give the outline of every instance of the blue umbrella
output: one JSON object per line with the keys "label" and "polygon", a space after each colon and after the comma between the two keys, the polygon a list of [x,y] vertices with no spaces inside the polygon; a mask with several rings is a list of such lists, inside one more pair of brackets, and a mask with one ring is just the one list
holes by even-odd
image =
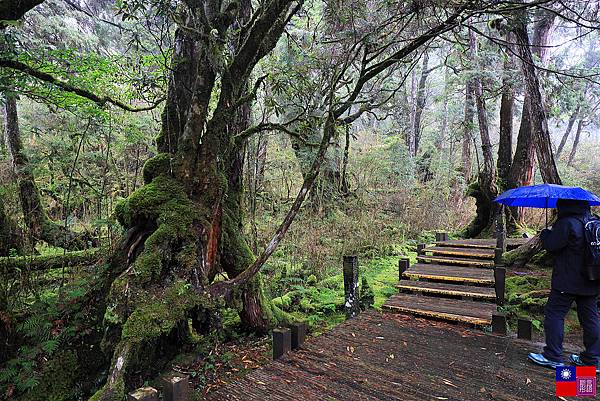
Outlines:
{"label": "blue umbrella", "polygon": [[[524,186],[509,190],[497,197],[494,201],[501,204],[512,207],[552,208],[556,208],[556,203],[558,199],[566,199],[588,201],[591,206],[600,206],[600,197],[590,192],[578,187],[570,187],[552,184],[540,184],[542,185]],[[547,211],[546,213],[546,226],[547,224]]]}
{"label": "blue umbrella", "polygon": [[555,208],[558,199],[566,199],[588,201],[591,206],[600,206],[600,197],[590,192],[578,187],[570,187],[552,184],[540,184],[542,185],[524,186],[509,190],[497,197],[494,201],[507,206],[516,207],[551,208]]}

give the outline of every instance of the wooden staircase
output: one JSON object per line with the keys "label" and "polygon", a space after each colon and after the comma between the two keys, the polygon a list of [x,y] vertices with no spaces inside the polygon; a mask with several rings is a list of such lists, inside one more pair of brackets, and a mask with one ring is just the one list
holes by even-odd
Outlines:
{"label": "wooden staircase", "polygon": [[[402,278],[396,286],[400,293],[391,297],[382,307],[387,310],[450,321],[461,322],[480,326],[491,325],[492,315],[496,310],[496,294],[494,286],[494,250],[496,246],[496,240],[444,240],[423,248],[417,258],[417,263],[403,272]],[[508,250],[524,243],[525,239],[507,239]]]}

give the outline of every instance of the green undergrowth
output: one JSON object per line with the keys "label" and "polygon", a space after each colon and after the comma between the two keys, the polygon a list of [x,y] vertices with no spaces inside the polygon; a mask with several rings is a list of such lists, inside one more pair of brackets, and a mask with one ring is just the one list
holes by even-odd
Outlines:
{"label": "green undergrowth", "polygon": [[[301,276],[283,274],[279,282],[288,283],[280,295],[273,298],[272,303],[282,310],[290,314],[296,319],[306,321],[314,333],[325,331],[345,320],[344,305],[344,287],[341,260],[340,267],[330,269],[332,274],[318,281],[315,275]],[[385,300],[397,292],[394,286],[398,281],[398,255],[391,255],[365,259],[359,258],[359,277],[361,298],[364,310],[371,305],[379,310],[385,301]],[[416,259],[416,253],[411,251],[412,246],[408,244],[399,248],[401,255],[409,255],[413,264]]]}

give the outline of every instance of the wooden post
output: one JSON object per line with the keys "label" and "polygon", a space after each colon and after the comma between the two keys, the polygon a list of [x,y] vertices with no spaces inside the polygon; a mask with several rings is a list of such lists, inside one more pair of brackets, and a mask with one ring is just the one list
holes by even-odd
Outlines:
{"label": "wooden post", "polygon": [[345,309],[347,318],[352,318],[358,315],[360,308],[359,301],[358,260],[358,256],[344,256],[343,261],[344,292],[345,294]]}
{"label": "wooden post", "polygon": [[447,241],[448,239],[448,234],[445,232],[436,232],[436,242],[440,242]]}
{"label": "wooden post", "polygon": [[295,350],[299,349],[305,341],[307,331],[307,327],[305,323],[293,323],[289,325],[291,332],[291,349]]}
{"label": "wooden post", "polygon": [[496,221],[496,239],[497,241],[496,248],[502,249],[502,252],[506,252],[507,247],[506,242],[506,231],[505,224],[504,207],[502,204],[498,210]]}
{"label": "wooden post", "polygon": [[503,259],[504,250],[501,248],[495,248],[494,257],[494,263],[497,265],[501,265],[503,261],[502,259]]}
{"label": "wooden post", "polygon": [[501,335],[505,335],[507,334],[507,330],[506,317],[504,313],[494,313],[492,316],[492,333]]}
{"label": "wooden post", "polygon": [[163,388],[163,401],[188,401],[190,397],[190,389],[189,378],[186,376],[170,376],[162,378]]}
{"label": "wooden post", "polygon": [[520,318],[518,320],[517,334],[517,338],[531,341],[532,339],[532,322],[530,319]]}
{"label": "wooden post", "polygon": [[422,243],[417,245],[417,254],[420,255],[424,255],[425,253],[424,251],[427,245]]}
{"label": "wooden post", "polygon": [[127,401],[158,401],[158,392],[155,388],[149,387],[144,387],[136,390],[128,394]]}
{"label": "wooden post", "polygon": [[410,266],[410,259],[408,258],[400,258],[398,263],[399,275],[399,280],[402,280],[403,278],[403,274]]}
{"label": "wooden post", "polygon": [[506,270],[503,265],[498,265],[494,267],[495,292],[496,294],[496,304],[500,306],[504,304],[505,298],[505,286]]}
{"label": "wooden post", "polygon": [[273,354],[273,361],[279,358],[291,350],[291,333],[290,329],[286,328],[278,328],[273,330],[272,334],[273,336],[272,342]]}

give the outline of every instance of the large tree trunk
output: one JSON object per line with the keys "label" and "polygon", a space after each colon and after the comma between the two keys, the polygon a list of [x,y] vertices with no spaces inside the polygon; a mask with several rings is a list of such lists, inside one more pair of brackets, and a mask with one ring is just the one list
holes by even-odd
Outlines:
{"label": "large tree trunk", "polygon": [[[512,163],[513,141],[513,120],[515,93],[513,81],[511,74],[514,65],[511,54],[509,53],[504,63],[504,71],[502,83],[502,91],[500,109],[500,114],[499,141],[497,167],[498,177],[498,183],[502,190],[508,187],[510,180],[510,171]],[[510,34],[506,40],[511,40]]]}
{"label": "large tree trunk", "polygon": [[569,155],[567,166],[572,166],[577,150],[580,139],[580,136],[584,125],[584,121],[585,120],[581,119],[578,122],[577,127],[576,134],[571,151]]}
{"label": "large tree trunk", "polygon": [[[252,265],[255,258],[243,236],[241,206],[244,136],[236,137],[248,126],[250,115],[248,89],[251,72],[258,61],[273,49],[288,20],[293,1],[268,3],[269,11],[260,15],[250,30],[236,30],[240,36],[226,34],[249,18],[250,0],[244,0],[231,10],[232,15],[224,14],[207,3],[202,6],[209,23],[199,22],[192,17],[201,10],[190,10],[184,21],[185,26],[194,26],[195,30],[181,29],[176,30],[170,78],[161,132],[157,141],[159,153],[145,163],[143,170],[144,185],[117,205],[115,213],[119,222],[129,234],[116,252],[127,256],[120,267],[107,273],[117,277],[111,282],[104,322],[105,334],[103,341],[104,351],[112,357],[107,382],[93,397],[95,401],[121,399],[125,390],[134,385],[139,371],[145,376],[162,367],[160,363],[180,349],[188,331],[188,320],[200,334],[219,328],[219,314],[223,299],[209,292],[216,282],[223,283],[217,276],[224,274],[231,280]],[[243,324],[250,330],[265,332],[275,317],[262,293],[259,275],[254,275],[223,298],[232,306],[237,306]],[[226,67],[214,65],[214,52],[232,54]],[[219,92],[217,104],[209,106],[214,90]],[[217,87],[217,71],[220,79]]]}
{"label": "large tree trunk", "polygon": [[[0,256],[7,256],[15,252],[19,254],[23,253],[23,234],[14,221],[6,214],[5,207],[5,200],[3,194],[0,193]],[[2,309],[0,304],[0,314]]]}
{"label": "large tree trunk", "polygon": [[54,246],[58,246],[69,250],[84,249],[89,245],[87,235],[82,235],[72,232],[62,225],[51,220],[46,213],[43,207],[39,190],[35,182],[31,165],[23,147],[20,135],[16,96],[5,94],[4,110],[5,126],[4,135],[13,170],[18,182],[20,200],[24,217],[25,224],[28,230],[27,234],[33,243],[42,240]]}
{"label": "large tree trunk", "polygon": [[[468,193],[476,198],[477,211],[476,216],[467,229],[465,233],[467,237],[474,237],[479,235],[485,230],[492,226],[494,221],[497,208],[492,200],[497,196],[496,175],[489,131],[488,117],[484,97],[482,81],[480,76],[476,75],[472,79],[476,104],[479,130],[482,144],[482,148],[483,166],[478,176],[477,189],[472,185]],[[474,31],[469,30],[469,38],[470,58],[472,63],[478,67],[478,46]]]}
{"label": "large tree trunk", "polygon": [[[530,99],[529,104],[529,115],[532,135],[534,140],[536,154],[541,174],[545,183],[561,184],[561,180],[555,163],[549,131],[546,111],[540,82],[536,71],[526,26],[523,21],[517,20],[515,24],[515,34],[520,54],[522,61],[521,65],[525,80],[525,87]],[[545,52],[540,50],[542,57]],[[553,21],[554,17],[550,19]]]}
{"label": "large tree trunk", "polygon": [[578,105],[576,109],[571,115],[568,121],[567,127],[559,145],[556,152],[556,159],[560,158],[560,155],[562,152],[576,120],[579,114],[580,106]]}

